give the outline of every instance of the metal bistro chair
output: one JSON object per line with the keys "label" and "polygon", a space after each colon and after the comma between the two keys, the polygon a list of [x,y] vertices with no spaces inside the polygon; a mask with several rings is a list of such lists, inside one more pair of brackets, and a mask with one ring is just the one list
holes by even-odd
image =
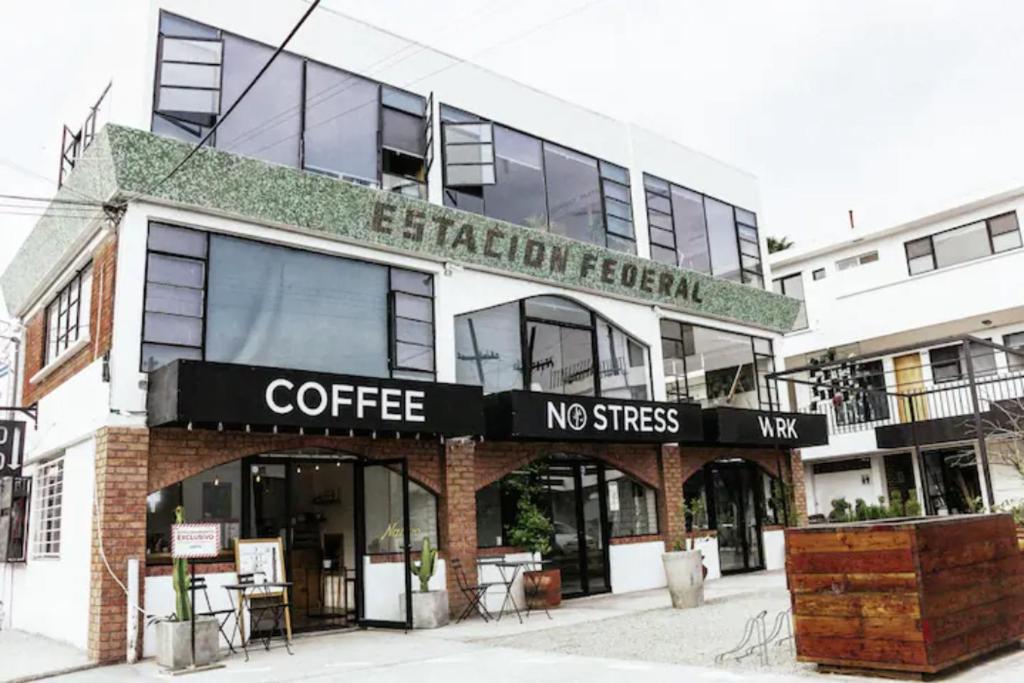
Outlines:
{"label": "metal bistro chair", "polygon": [[485,621],[489,621],[493,618],[483,601],[490,587],[499,584],[491,583],[481,583],[471,584],[467,578],[460,559],[453,558],[448,561],[451,568],[455,575],[457,584],[464,597],[468,600],[468,604],[456,621],[456,624],[464,620],[475,610]]}
{"label": "metal bistro chair", "polygon": [[194,589],[196,593],[202,593],[203,598],[206,606],[206,611],[196,611],[195,617],[212,617],[217,620],[219,631],[224,638],[228,645],[229,649],[232,654],[236,653],[233,643],[233,634],[237,631],[237,627],[229,637],[226,627],[229,620],[236,615],[236,610],[232,607],[222,609],[214,610],[209,597],[207,588],[206,577],[200,576],[198,577],[191,577],[189,585],[189,591]]}

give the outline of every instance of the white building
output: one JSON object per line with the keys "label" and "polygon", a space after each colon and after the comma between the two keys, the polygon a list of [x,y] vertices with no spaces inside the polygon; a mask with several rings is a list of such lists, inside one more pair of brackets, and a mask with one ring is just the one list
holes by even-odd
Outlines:
{"label": "white building", "polygon": [[[1024,201],[1024,188],[1016,188],[865,235],[853,230],[850,239],[816,249],[789,248],[771,257],[774,289],[805,300],[804,328],[787,334],[782,347],[787,369],[802,367],[813,361],[858,359],[843,371],[847,383],[878,392],[921,394],[913,400],[916,420],[924,423],[921,459],[914,459],[910,442],[892,438],[898,426],[910,423],[910,404],[897,397],[851,391],[833,401],[828,396],[815,402],[807,384],[796,390],[802,407],[829,413],[830,444],[803,450],[809,515],[829,515],[832,500],[843,496],[851,505],[858,498],[871,503],[897,489],[904,496],[913,489],[929,514],[945,514],[988,504],[987,478],[992,480],[992,499],[997,504],[1024,498],[1024,479],[990,444],[988,474],[967,421],[973,414],[965,353],[956,336],[968,335],[1011,348],[1024,348],[1024,297],[1017,286],[1024,263],[1019,221]],[[983,413],[991,409],[991,403],[1024,396],[1024,384],[1019,376],[1024,360],[996,348],[974,345],[971,354]],[[955,433],[931,434],[928,429],[956,422],[963,429]]]}
{"label": "white building", "polygon": [[[117,4],[117,53],[83,51],[69,64],[66,79],[110,87],[92,120],[67,141],[62,190],[1,279],[11,313],[25,325],[21,402],[38,405],[38,426],[28,426],[25,473],[35,484],[26,561],[3,573],[7,624],[77,644],[101,662],[155,649],[130,603],[158,615],[171,611],[168,540],[174,505],[184,503],[187,519],[221,525],[222,555],[203,565],[215,603],[228,603],[221,584],[235,581],[234,539],[281,537],[294,592],[296,625],[407,625],[398,608],[410,582],[404,545],[430,539],[444,558],[434,584],[449,587],[453,609],[465,601],[448,563],[459,560],[473,581],[480,560],[517,554],[505,537],[516,510],[507,481],[530,462],[547,468],[545,503],[554,519],[553,553],[566,597],[663,585],[660,553],[685,532],[678,511],[685,496],[708,496],[710,525],[722,522],[707,549],[710,574],[780,567],[787,503],[780,482],[800,473],[790,447],[822,442],[822,421],[798,419],[815,436],[758,434],[758,421],[785,409],[761,380],[777,366],[777,344],[796,316],[798,302],[765,290],[764,233],[758,222],[757,184],[749,174],[663,138],[332,12],[317,10],[230,118],[221,118],[309,4],[156,0]],[[209,149],[171,173],[213,123],[223,120]],[[85,199],[105,204],[70,211],[61,207]],[[139,592],[132,593],[131,560],[139,562]],[[280,509],[268,502],[288,486],[291,492]],[[85,101],[67,119],[80,121],[93,103]]]}

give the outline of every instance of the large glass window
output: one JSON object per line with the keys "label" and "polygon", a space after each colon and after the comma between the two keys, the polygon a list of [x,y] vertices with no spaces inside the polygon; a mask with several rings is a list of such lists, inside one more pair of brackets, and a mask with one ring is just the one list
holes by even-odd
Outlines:
{"label": "large glass window", "polygon": [[154,223],[150,226],[141,369],[148,372],[175,359],[206,360],[372,376],[432,380],[435,376],[433,277],[428,274],[242,239]]}
{"label": "large glass window", "polygon": [[575,239],[630,253],[636,253],[628,170],[624,168],[482,119],[472,114],[442,105],[441,114],[445,140],[445,205],[534,228],[543,229]]}
{"label": "large glass window", "polygon": [[909,273],[913,275],[922,273],[1018,248],[1022,245],[1016,212],[1011,212],[907,242],[905,247]]}
{"label": "large glass window", "polygon": [[[280,54],[214,135],[213,144],[220,149],[425,199],[428,162],[429,115],[425,98],[285,52]],[[157,86],[154,93],[153,132],[197,143],[242,93],[272,54],[275,48],[164,12],[161,12]]]}
{"label": "large glass window", "polygon": [[613,469],[605,469],[605,478],[607,490],[608,519],[610,526],[610,536],[614,538],[658,534],[657,502],[655,490],[629,477],[621,471]]}
{"label": "large glass window", "polygon": [[1019,371],[1024,369],[1024,332],[1017,332],[1009,334],[1003,336],[1003,345],[1014,350],[1021,351],[1017,354],[1011,353],[1006,353],[1008,366],[1011,371]]}
{"label": "large glass window", "polygon": [[526,387],[530,390],[575,395],[596,395],[638,399],[651,398],[648,350],[644,345],[588,309],[566,299],[552,296],[541,296],[457,316],[455,320],[456,336],[456,374],[459,382],[483,386],[486,393]]}
{"label": "large glass window", "polygon": [[771,340],[668,320],[661,320],[663,358],[665,367],[666,395],[671,400],[691,400],[700,402],[705,407],[721,405],[755,409],[779,403],[773,391],[765,387],[765,377],[774,370]]}
{"label": "large glass window", "polygon": [[91,263],[76,274],[58,293],[47,307],[44,314],[46,323],[43,365],[48,365],[58,359],[80,340],[88,340],[91,308],[92,276]]}
{"label": "large glass window", "polygon": [[807,327],[808,323],[803,282],[802,277],[802,273],[796,273],[785,277],[778,278],[773,281],[773,288],[775,292],[796,299],[800,301],[800,306],[797,317],[794,323],[794,329],[803,329]]}
{"label": "large glass window", "polygon": [[217,523],[221,528],[221,548],[218,558],[223,559],[233,558],[233,541],[240,536],[242,512],[242,463],[236,461],[212,468],[150,494],[147,498],[147,560],[170,559],[171,526],[174,522],[174,511],[177,506],[183,506],[186,522]]}
{"label": "large glass window", "polygon": [[652,259],[763,288],[763,274],[756,214],[673,184],[665,180],[645,174],[644,179]]}

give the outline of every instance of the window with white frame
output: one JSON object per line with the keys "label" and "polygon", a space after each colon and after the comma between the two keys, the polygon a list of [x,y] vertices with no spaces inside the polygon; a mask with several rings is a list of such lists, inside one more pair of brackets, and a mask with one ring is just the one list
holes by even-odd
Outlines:
{"label": "window with white frame", "polygon": [[44,366],[51,363],[79,340],[88,339],[92,281],[91,264],[79,272],[64,286],[47,307],[45,315],[46,325],[46,336]]}
{"label": "window with white frame", "polygon": [[34,483],[35,495],[34,507],[36,511],[37,519],[33,539],[33,558],[60,557],[62,514],[64,459],[60,458],[44,464],[37,470]]}
{"label": "window with white frame", "polygon": [[[1015,332],[1003,336],[1003,345],[1011,349],[1018,351],[1024,354],[1024,332]],[[1007,353],[1007,362],[1009,370],[1015,372],[1024,370],[1024,355],[1019,355],[1010,353]]]}
{"label": "window with white frame", "polygon": [[837,270],[841,271],[879,261],[879,256],[877,251],[873,251],[846,258],[836,261],[836,266]]}
{"label": "window with white frame", "polygon": [[905,243],[909,275],[915,275],[1021,247],[1022,241],[1016,213],[1010,212],[970,224],[954,228]]}

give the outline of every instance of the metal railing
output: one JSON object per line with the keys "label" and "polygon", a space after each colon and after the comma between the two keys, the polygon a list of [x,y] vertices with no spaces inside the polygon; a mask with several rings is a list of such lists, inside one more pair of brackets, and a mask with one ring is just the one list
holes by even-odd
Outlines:
{"label": "metal railing", "polygon": [[112,86],[112,81],[105,88],[95,103],[90,107],[90,111],[82,125],[77,132],[70,129],[67,125],[63,125],[58,180],[58,189],[64,185],[67,175],[74,167],[78,160],[95,138],[98,118],[104,101]]}

